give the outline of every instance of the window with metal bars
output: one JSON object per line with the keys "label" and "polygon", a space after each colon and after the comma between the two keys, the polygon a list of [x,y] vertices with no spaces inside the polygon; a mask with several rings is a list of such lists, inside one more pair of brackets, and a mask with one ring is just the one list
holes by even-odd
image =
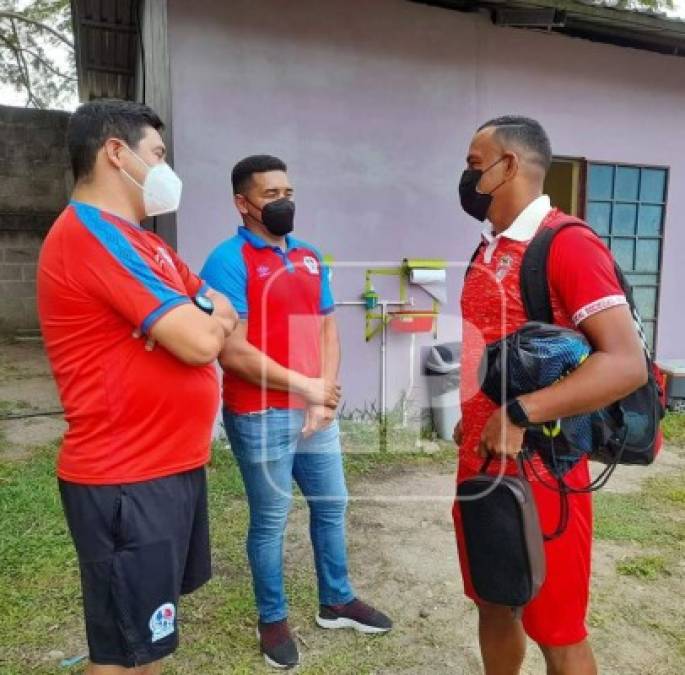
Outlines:
{"label": "window with metal bars", "polygon": [[664,225],[668,184],[668,169],[663,167],[640,166],[594,162],[588,162],[585,213],[587,221],[608,245],[632,286],[637,307],[643,320],[646,338],[653,352],[656,346],[660,279]]}

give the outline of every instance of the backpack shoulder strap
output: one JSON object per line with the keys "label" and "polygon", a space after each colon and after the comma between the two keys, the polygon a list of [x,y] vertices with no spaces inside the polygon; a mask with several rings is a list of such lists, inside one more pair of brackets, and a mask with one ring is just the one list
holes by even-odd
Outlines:
{"label": "backpack shoulder strap", "polygon": [[476,248],[470,259],[469,263],[466,269],[464,277],[466,279],[470,272],[475,261],[484,245],[484,241],[481,241]]}
{"label": "backpack shoulder strap", "polygon": [[529,320],[547,323],[553,323],[553,314],[549,289],[547,270],[550,250],[554,237],[563,229],[570,226],[579,226],[591,229],[589,225],[580,219],[572,216],[565,216],[558,219],[551,225],[543,224],[531,241],[525,251],[520,270],[520,289],[525,310]]}

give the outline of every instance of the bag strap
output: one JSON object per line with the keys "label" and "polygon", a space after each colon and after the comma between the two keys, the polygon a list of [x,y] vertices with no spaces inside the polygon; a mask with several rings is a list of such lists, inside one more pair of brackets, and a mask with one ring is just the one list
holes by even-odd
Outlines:
{"label": "bag strap", "polygon": [[485,242],[481,240],[471,257],[468,265],[465,272],[464,279],[468,276],[481,250],[485,246]]}
{"label": "bag strap", "polygon": [[493,458],[492,455],[488,455],[481,466],[479,473],[482,474],[486,474],[489,467],[491,463]]}
{"label": "bag strap", "polygon": [[[547,274],[550,251],[554,238],[561,230],[571,226],[583,227],[595,232],[586,222],[574,216],[563,216],[551,225],[543,225],[526,248],[520,270],[520,287],[525,310],[529,320],[553,324],[553,315]],[[632,287],[614,258],[614,270],[616,278],[626,298],[646,355],[651,363],[651,358],[642,322],[634,299]]]}
{"label": "bag strap", "polygon": [[567,486],[562,479],[557,478],[557,486],[551,486],[540,477],[534,466],[531,453],[525,446],[519,456],[521,463],[521,470],[526,478],[525,461],[529,463],[530,468],[535,477],[540,484],[558,493],[560,499],[558,523],[554,531],[548,534],[543,532],[543,540],[546,542],[552,541],[563,535],[567,528],[570,515]]}
{"label": "bag strap", "polygon": [[530,242],[525,251],[520,270],[520,284],[521,294],[525,310],[529,320],[553,324],[553,316],[547,272],[551,245],[555,236],[563,229],[570,226],[578,226],[591,229],[589,225],[580,219],[573,216],[566,216],[557,220],[551,225],[543,224]]}

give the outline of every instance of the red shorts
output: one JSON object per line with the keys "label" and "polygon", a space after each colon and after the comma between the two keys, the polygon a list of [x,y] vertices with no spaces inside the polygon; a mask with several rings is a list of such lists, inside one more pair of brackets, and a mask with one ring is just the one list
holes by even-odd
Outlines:
{"label": "red shorts", "polygon": [[[587,630],[585,622],[588,606],[591,563],[592,525],[592,502],[590,494],[569,494],[569,524],[562,535],[549,542],[545,542],[546,566],[546,578],[537,596],[523,609],[522,618],[524,630],[531,639],[544,646],[563,646],[578,643],[587,637]],[[560,498],[558,493],[540,483],[529,470],[527,473],[531,483],[543,533],[553,533],[559,524]],[[465,593],[478,604],[479,600],[473,588],[469,573],[461,523],[459,504],[456,500],[453,507],[453,517]],[[577,487],[587,486],[589,480],[588,461],[584,459],[565,476],[566,484]],[[479,473],[470,462],[460,462],[457,480],[461,482]],[[545,476],[541,475],[545,483],[554,485],[554,479],[545,472]],[[498,474],[494,465],[488,473]]]}

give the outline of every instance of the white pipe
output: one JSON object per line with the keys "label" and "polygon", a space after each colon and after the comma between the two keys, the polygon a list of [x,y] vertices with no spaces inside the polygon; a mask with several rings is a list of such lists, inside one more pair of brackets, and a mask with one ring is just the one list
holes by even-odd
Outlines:
{"label": "white pipe", "polygon": [[380,404],[381,421],[385,423],[386,414],[387,364],[387,328],[386,323],[387,307],[389,303],[385,302],[380,302],[381,310],[381,320],[382,324],[381,331],[381,396]]}
{"label": "white pipe", "polygon": [[414,360],[415,356],[416,334],[411,332],[410,342],[409,361],[409,379],[408,388],[403,401],[403,405],[402,424],[405,429],[408,425],[408,403],[410,398],[413,394],[414,384]]}
{"label": "white pipe", "polygon": [[[381,340],[380,349],[381,353],[380,357],[381,361],[380,368],[380,412],[381,422],[385,422],[386,412],[387,384],[387,330],[386,319],[388,306],[414,306],[414,298],[412,297],[405,303],[398,301],[379,301],[378,304],[381,308]],[[334,303],[337,306],[366,306],[366,301],[342,301]]]}
{"label": "white pipe", "polygon": [[[406,305],[413,306],[413,298],[409,298],[411,299],[406,303],[398,301],[379,301],[378,304],[384,304],[387,306],[402,306]],[[366,306],[366,301],[341,301],[334,304],[337,306]]]}

